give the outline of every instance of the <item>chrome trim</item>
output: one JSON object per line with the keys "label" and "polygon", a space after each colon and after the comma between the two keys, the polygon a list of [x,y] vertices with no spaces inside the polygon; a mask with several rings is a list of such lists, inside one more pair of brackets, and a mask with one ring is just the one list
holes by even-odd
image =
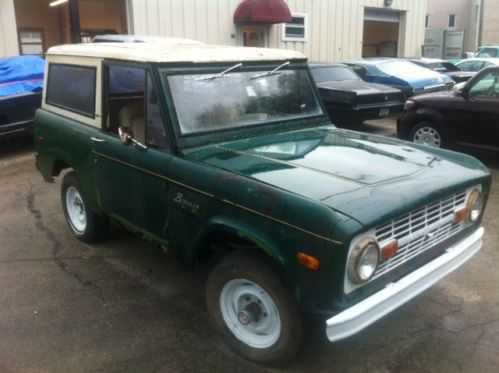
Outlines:
{"label": "chrome trim", "polygon": [[326,333],[329,340],[334,341],[343,339],[357,333],[416,296],[468,261],[481,247],[484,228],[480,227],[473,233],[458,243],[446,250],[444,254],[416,270],[394,283],[389,283],[386,287],[360,302],[336,315],[326,321]]}
{"label": "chrome trim", "polygon": [[[464,222],[454,222],[455,212],[460,209],[465,207],[467,199],[474,189],[482,190],[480,184],[456,193],[411,211],[374,228],[354,238],[350,244],[349,257],[356,243],[364,237],[375,237],[381,250],[396,239],[398,243],[397,254],[387,260],[380,262],[377,269],[370,281],[377,279],[393,269],[403,264],[463,230],[468,225]],[[354,284],[345,274],[344,281],[344,294],[348,294],[365,284]]]}
{"label": "chrome trim", "polygon": [[429,249],[442,241],[464,229],[465,225],[461,223],[454,223],[454,214],[456,210],[465,207],[467,198],[471,191],[457,193],[424,206],[405,215],[375,228],[375,236],[381,248],[396,239],[399,243],[399,247],[396,255],[388,260],[381,263],[375,273],[373,279],[381,276],[390,270],[406,262],[412,258]]}

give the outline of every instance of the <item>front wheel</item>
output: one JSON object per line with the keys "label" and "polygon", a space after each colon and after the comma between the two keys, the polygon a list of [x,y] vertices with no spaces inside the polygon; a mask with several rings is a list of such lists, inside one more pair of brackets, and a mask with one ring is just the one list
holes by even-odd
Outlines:
{"label": "front wheel", "polygon": [[416,143],[434,147],[441,147],[444,143],[444,136],[440,128],[436,125],[434,123],[425,121],[426,122],[421,122],[415,125],[410,134],[410,140]]}
{"label": "front wheel", "polygon": [[64,176],[61,187],[61,200],[65,217],[68,225],[75,236],[82,241],[88,243],[93,243],[103,238],[107,231],[109,226],[109,218],[99,215],[90,209],[87,204],[81,189],[78,178],[74,172],[70,172]]}
{"label": "front wheel", "polygon": [[206,295],[208,310],[216,325],[223,334],[226,341],[230,346],[247,359],[260,363],[270,365],[281,365],[293,358],[301,347],[303,336],[301,316],[297,306],[283,282],[269,263],[259,256],[236,252],[228,255],[212,270],[209,276],[206,289]]}

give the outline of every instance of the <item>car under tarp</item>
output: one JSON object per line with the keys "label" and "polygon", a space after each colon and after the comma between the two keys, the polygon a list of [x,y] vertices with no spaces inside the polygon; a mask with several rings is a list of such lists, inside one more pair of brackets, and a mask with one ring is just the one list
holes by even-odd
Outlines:
{"label": "car under tarp", "polygon": [[8,96],[41,91],[43,86],[43,79],[45,62],[43,58],[37,56],[27,55],[25,56],[20,56],[0,59],[0,97]]}

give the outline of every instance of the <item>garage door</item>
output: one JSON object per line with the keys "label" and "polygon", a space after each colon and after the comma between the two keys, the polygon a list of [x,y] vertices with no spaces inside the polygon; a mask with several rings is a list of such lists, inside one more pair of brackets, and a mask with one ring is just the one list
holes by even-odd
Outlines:
{"label": "garage door", "polygon": [[397,57],[398,48],[400,13],[395,11],[388,11],[380,9],[375,9],[369,8],[364,10],[364,22],[363,45],[362,57],[375,57],[379,56],[386,57]]}

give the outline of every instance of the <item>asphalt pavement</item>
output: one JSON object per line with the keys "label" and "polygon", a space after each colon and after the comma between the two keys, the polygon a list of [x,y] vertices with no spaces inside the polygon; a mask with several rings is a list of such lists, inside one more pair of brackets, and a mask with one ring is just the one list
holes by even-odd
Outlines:
{"label": "asphalt pavement", "polygon": [[[114,225],[109,241],[93,246],[84,244],[72,237],[64,219],[60,203],[60,179],[53,183],[45,183],[35,168],[32,140],[10,140],[0,145],[0,372],[256,372],[270,371],[241,359],[228,348],[210,324],[203,300],[205,273],[193,272],[155,246]],[[499,157],[480,158],[492,171],[494,179],[491,196],[484,220],[486,230],[483,249],[466,265],[435,286],[362,332],[346,340],[329,344],[320,327],[313,328],[306,346],[296,359],[282,371],[309,372],[499,372],[499,173]],[[394,136],[394,121],[386,120],[364,124],[363,129],[369,132]]]}

